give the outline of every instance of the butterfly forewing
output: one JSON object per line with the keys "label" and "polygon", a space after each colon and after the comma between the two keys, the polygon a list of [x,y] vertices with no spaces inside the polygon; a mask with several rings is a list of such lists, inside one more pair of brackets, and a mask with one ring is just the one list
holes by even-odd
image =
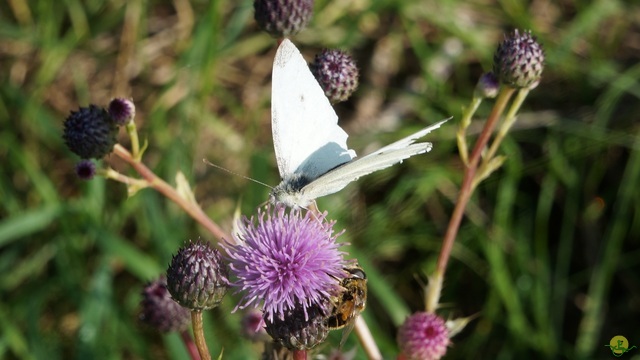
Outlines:
{"label": "butterfly forewing", "polygon": [[338,118],[322,89],[309,69],[308,65],[299,51],[291,41],[284,39],[278,49],[273,65],[272,94],[272,132],[276,157],[281,178],[286,179],[294,173],[303,173],[308,179],[314,179],[340,164],[350,161],[355,155],[354,151],[348,149],[346,142],[348,135],[337,124]]}

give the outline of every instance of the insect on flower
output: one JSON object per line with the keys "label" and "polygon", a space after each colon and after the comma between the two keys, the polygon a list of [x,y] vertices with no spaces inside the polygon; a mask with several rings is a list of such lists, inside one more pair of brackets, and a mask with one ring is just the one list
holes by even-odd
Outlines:
{"label": "insect on flower", "polygon": [[326,321],[328,328],[332,330],[343,329],[342,338],[340,344],[341,348],[348,336],[355,326],[355,322],[360,313],[365,309],[367,296],[367,281],[366,274],[357,263],[356,265],[343,268],[350,274],[341,281],[341,290],[339,294],[331,299],[332,303],[332,309]]}

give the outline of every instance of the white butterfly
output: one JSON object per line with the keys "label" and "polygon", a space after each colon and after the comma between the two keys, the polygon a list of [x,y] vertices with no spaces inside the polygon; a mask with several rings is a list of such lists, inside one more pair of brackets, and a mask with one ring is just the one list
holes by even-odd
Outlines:
{"label": "white butterfly", "polygon": [[356,152],[348,148],[346,142],[348,135],[337,123],[338,118],[323,90],[309,69],[308,65],[299,51],[291,41],[284,39],[278,49],[274,61],[272,77],[272,132],[277,163],[282,182],[271,191],[270,198],[271,203],[282,203],[289,207],[304,208],[317,198],[337,192],[362,176],[388,167],[412,156],[430,151],[432,147],[432,143],[413,143],[419,138],[440,127],[446,120],[430,126],[361,158],[356,158]]}

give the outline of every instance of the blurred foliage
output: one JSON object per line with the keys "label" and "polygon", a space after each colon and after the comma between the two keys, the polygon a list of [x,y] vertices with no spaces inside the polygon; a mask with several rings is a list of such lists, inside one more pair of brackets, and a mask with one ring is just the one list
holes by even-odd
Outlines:
{"label": "blurred foliage", "polygon": [[[104,105],[114,96],[132,97],[137,106],[137,123],[142,137],[150,142],[144,160],[159,175],[172,183],[179,169],[195,184],[197,199],[212,218],[229,230],[237,202],[247,216],[267,198],[268,189],[203,164],[203,159],[270,184],[279,183],[270,134],[270,74],[276,42],[256,29],[251,1],[10,0],[0,3],[0,310],[0,358],[41,359],[186,358],[178,335],[160,335],[142,326],[137,319],[142,285],[164,271],[172,255],[186,239],[213,239],[172,203],[148,189],[128,199],[124,185],[99,179],[84,183],[74,176],[75,156],[65,148],[61,138],[62,122],[70,111],[92,103]],[[380,0],[317,1],[311,26],[293,39],[308,59],[323,46],[350,50],[361,68],[361,86],[353,99],[336,107],[352,147],[362,154],[445,117],[459,118],[481,73],[491,68],[492,54],[504,33],[516,28],[531,29],[546,49],[547,63],[540,86],[531,93],[514,129],[501,150],[509,157],[503,168],[478,187],[456,242],[446,278],[441,313],[446,317],[479,315],[455,340],[446,358],[610,358],[609,341],[614,335],[626,335],[631,345],[640,345],[640,179],[640,83],[640,8],[638,3],[619,1],[470,1]],[[435,150],[364,179],[318,202],[347,232],[340,238],[351,243],[346,249],[360,261],[370,278],[370,294],[365,317],[386,359],[396,357],[395,330],[409,313],[424,308],[421,289],[432,270],[463,173],[455,145],[455,122],[429,135]],[[206,313],[205,324],[211,353],[234,359],[257,358],[261,348],[239,337],[240,312],[231,313],[237,299],[230,295],[219,309]],[[104,159],[115,169],[134,175],[113,155]],[[492,104],[484,103],[478,115],[487,115]],[[330,342],[336,347],[340,334],[333,334]],[[471,127],[479,132],[481,117]],[[352,335],[346,349],[357,345]]]}

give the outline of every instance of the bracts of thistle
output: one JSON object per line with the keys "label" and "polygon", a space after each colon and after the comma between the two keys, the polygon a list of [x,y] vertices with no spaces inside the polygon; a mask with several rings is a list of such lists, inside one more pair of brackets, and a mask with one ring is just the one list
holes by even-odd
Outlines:
{"label": "bracts of thistle", "polygon": [[226,293],[229,286],[228,275],[228,269],[217,249],[212,249],[207,242],[191,242],[179,250],[172,260],[167,271],[167,287],[173,299],[181,305],[191,311],[191,315],[195,340],[201,359],[211,359],[204,337],[202,322],[202,311],[214,308],[218,306]]}

